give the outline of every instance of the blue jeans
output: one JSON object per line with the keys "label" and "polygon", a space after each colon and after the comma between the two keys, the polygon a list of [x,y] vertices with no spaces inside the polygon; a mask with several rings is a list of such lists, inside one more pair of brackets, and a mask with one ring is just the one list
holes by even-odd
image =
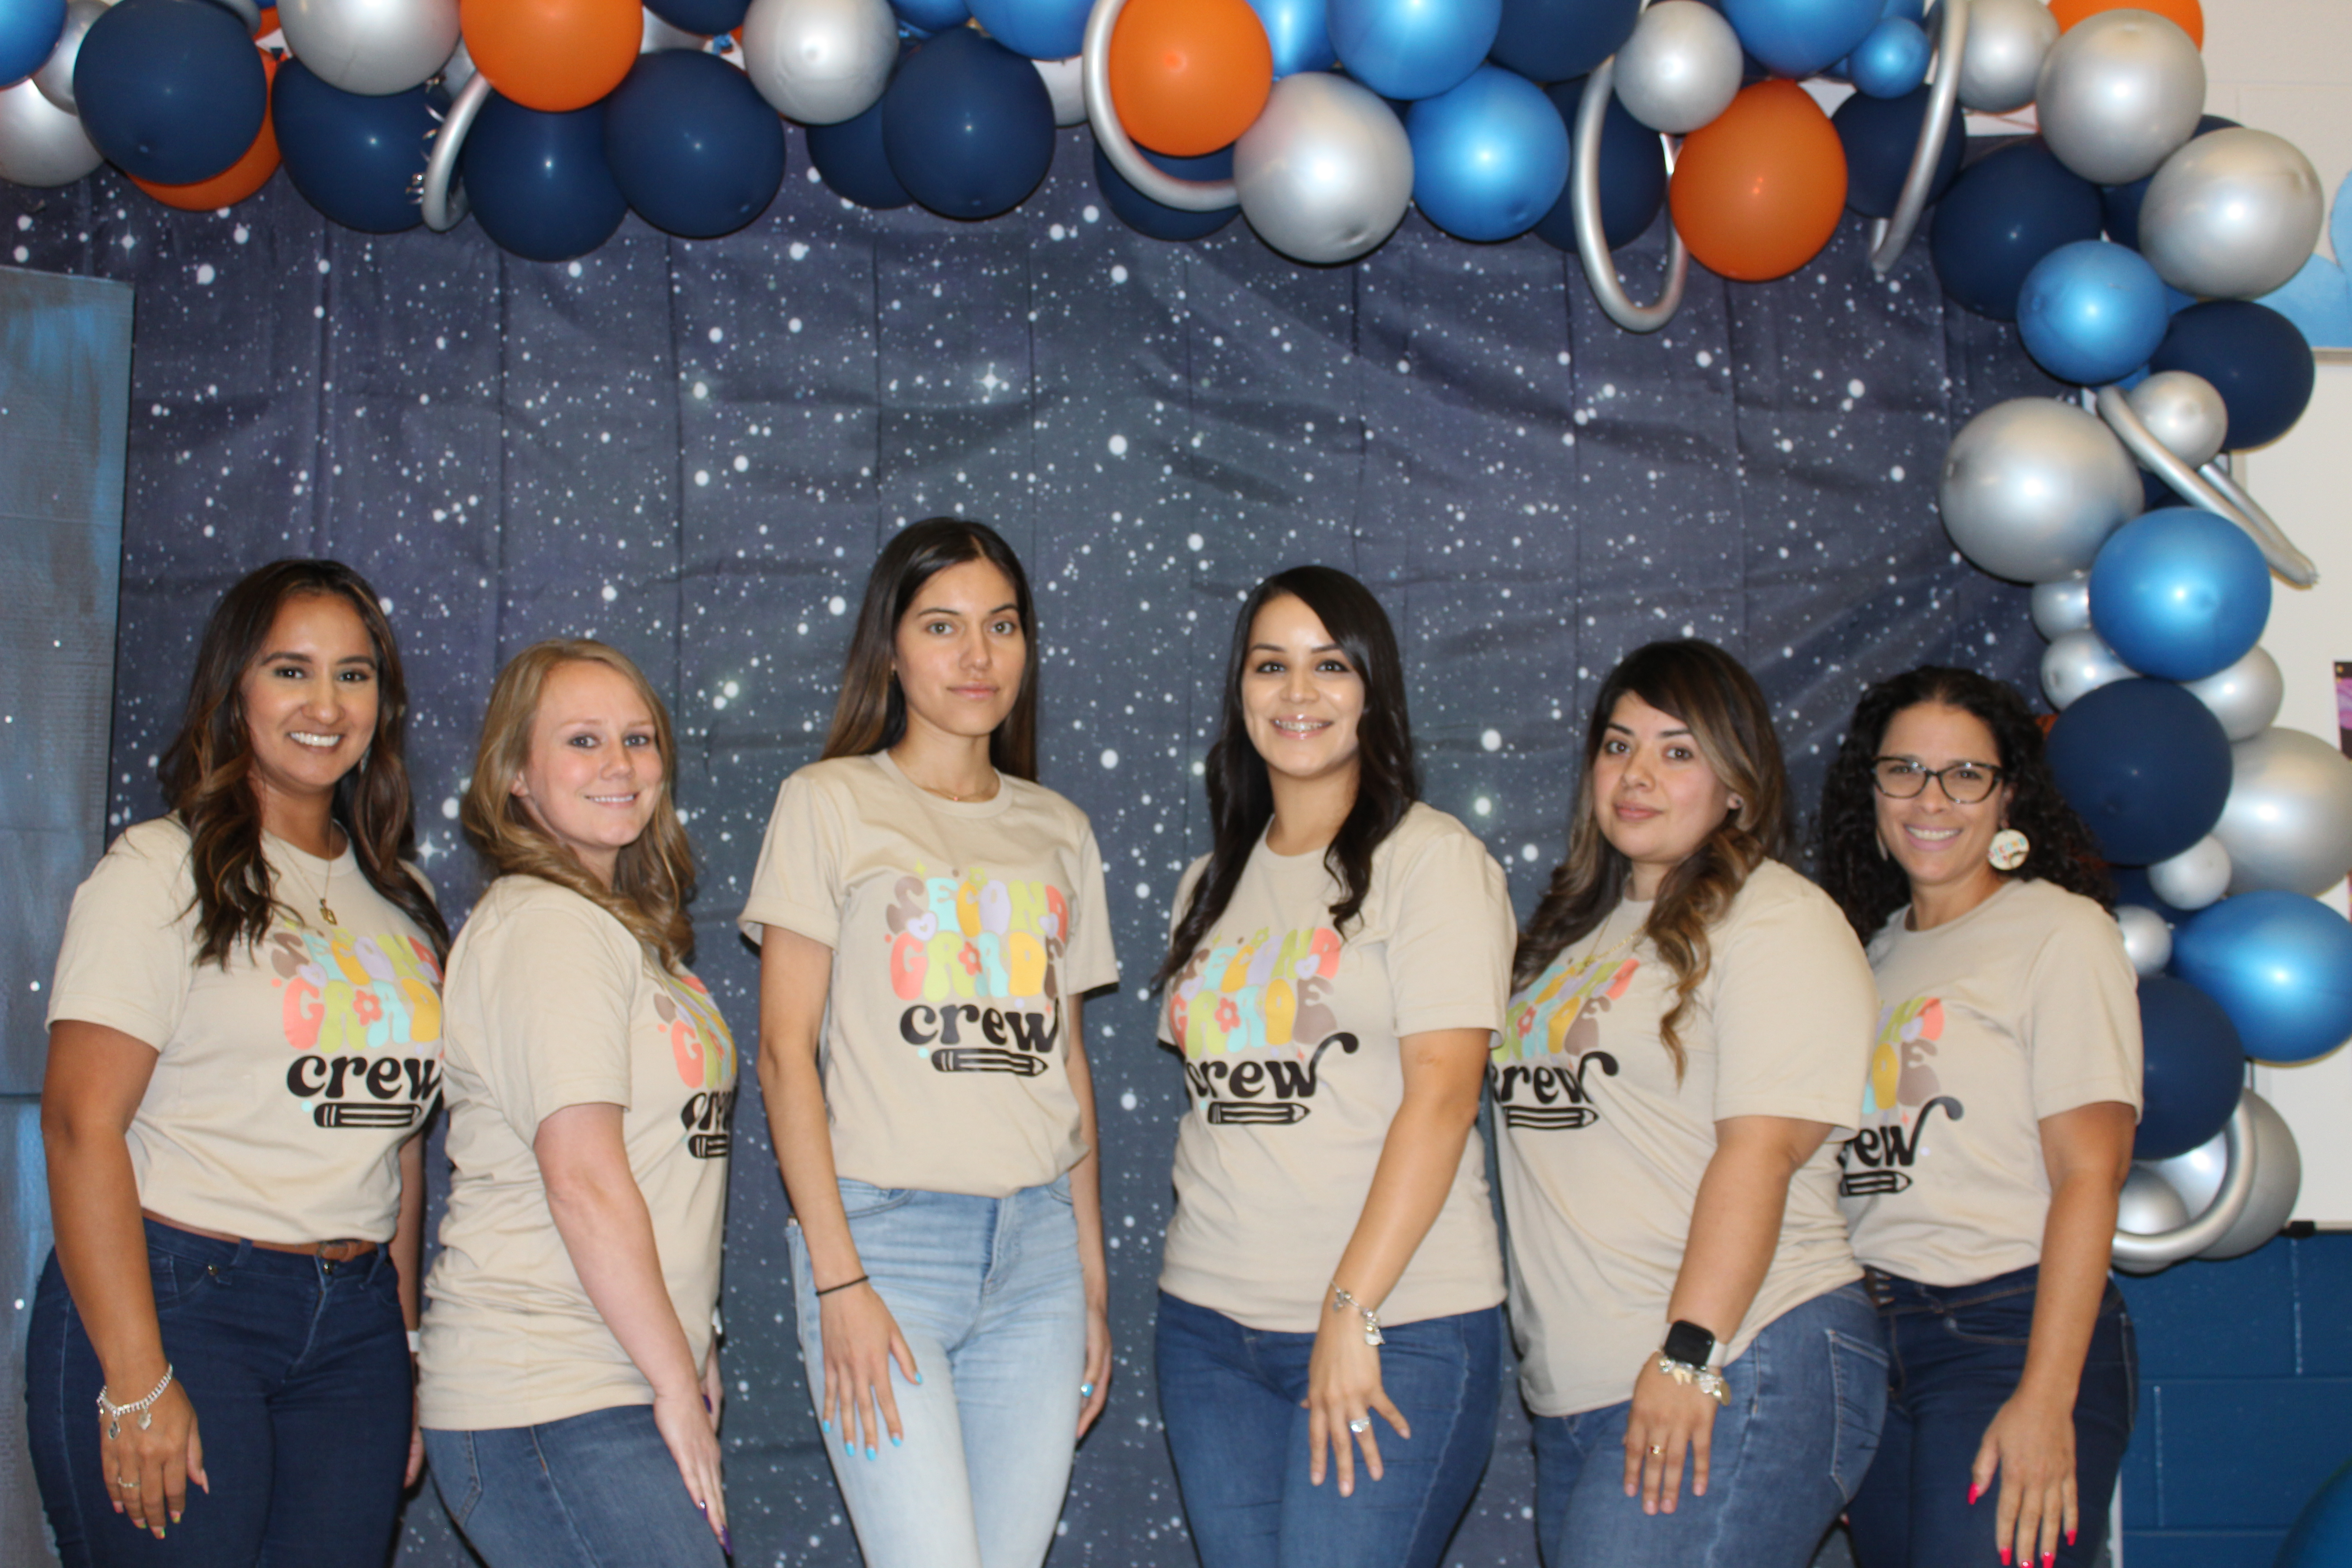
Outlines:
{"label": "blue jeans", "polygon": [[656,1426],[649,1404],[609,1407],[540,1426],[466,1431],[428,1429],[425,1435],[429,1467],[445,1508],[469,1544],[491,1568],[638,1568],[642,1565],[721,1565],[725,1560],[718,1539],[688,1494],[677,1467]]}
{"label": "blue jeans", "polygon": [[[1944,1563],[1994,1562],[1998,1486],[1972,1507],[1966,1501],[1971,1466],[1988,1425],[2014,1391],[2024,1368],[2039,1271],[2031,1267],[1966,1287],[1933,1287],[1874,1271],[1870,1281],[1892,1352],[1890,1405],[1879,1455],[1848,1514],[1859,1568],[1941,1568]],[[2121,1293],[2110,1279],[2094,1327],[2074,1411],[2080,1530],[2074,1546],[2061,1545],[2056,1561],[2069,1568],[2084,1568],[2097,1561],[2108,1525],[2110,1500],[2135,1419],[2137,1375],[2135,1337]]]}
{"label": "blue jeans", "polygon": [[[1729,1392],[1713,1424],[1709,1486],[1704,1498],[1692,1495],[1687,1467],[1675,1512],[1646,1515],[1622,1486],[1630,1401],[1569,1416],[1535,1419],[1538,1534],[1543,1563],[1554,1568],[1804,1568],[1870,1467],[1886,1403],[1886,1360],[1870,1302],[1859,1285],[1849,1284],[1791,1309],[1765,1327],[1744,1353],[1722,1369]],[[1626,1369],[1629,1386],[1639,1367]]]}
{"label": "blue jeans", "polygon": [[1162,1291],[1159,1297],[1156,1356],[1160,1408],[1192,1534],[1204,1568],[1427,1568],[1436,1563],[1474,1494],[1492,1450],[1499,1404],[1503,1325],[1500,1307],[1388,1328],[1380,1358],[1382,1386],[1414,1434],[1402,1439],[1376,1415],[1384,1476],[1375,1482],[1359,1468],[1353,1497],[1340,1498],[1334,1474],[1319,1487],[1309,1483],[1308,1412],[1303,1408],[1314,1334],[1256,1330]]}
{"label": "blue jeans", "polygon": [[188,1484],[184,1518],[160,1542],[113,1512],[100,1468],[97,1395],[104,1376],[53,1252],[38,1281],[26,1342],[27,1434],[39,1490],[66,1568],[141,1564],[380,1568],[391,1550],[413,1417],[413,1391],[394,1264],[383,1247],[341,1264],[210,1238],[146,1220],[148,1260],[164,1354],[195,1409],[210,1491]]}
{"label": "blue jeans", "polygon": [[[1038,1568],[1053,1541],[1068,1486],[1085,1366],[1086,1306],[1067,1175],[1001,1199],[877,1186],[845,1177],[837,1183],[863,1268],[898,1324],[922,1381],[912,1384],[893,1361],[890,1382],[904,1443],[845,1451],[839,1422],[825,1445],[867,1568]],[[788,1232],[801,1343],[811,1395],[820,1412],[824,1403],[821,1314],[804,1238],[796,1224]]]}

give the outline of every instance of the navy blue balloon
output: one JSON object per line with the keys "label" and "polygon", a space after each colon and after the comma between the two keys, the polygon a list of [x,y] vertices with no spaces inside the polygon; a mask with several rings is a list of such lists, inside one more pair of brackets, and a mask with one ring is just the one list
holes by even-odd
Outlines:
{"label": "navy blue balloon", "polygon": [[2084,695],[2059,714],[2049,734],[2047,757],[2061,793],[2092,831],[2105,860],[2122,865],[2145,866],[2176,856],[2207,835],[2219,821],[2232,779],[2232,752],[2220,720],[2190,692],[2172,681],[2138,678],[2109,683]]}
{"label": "navy blue balloon", "polygon": [[1017,205],[1041,183],[1052,161],[1055,130],[1050,96],[1034,64],[971,29],[955,29],[928,41],[903,61],[882,100],[884,142],[892,171],[916,201],[943,216],[966,219],[991,218]]}
{"label": "navy blue balloon", "polygon": [[494,242],[511,254],[541,263],[566,260],[594,250],[614,234],[627,211],[626,199],[609,169],[604,150],[605,109],[601,102],[578,110],[553,113],[532,110],[492,92],[476,118],[459,155],[460,174],[472,215]]}
{"label": "navy blue balloon", "polygon": [[[1113,165],[1097,142],[1092,150],[1097,184],[1115,216],[1146,237],[1173,243],[1205,237],[1227,226],[1240,212],[1237,205],[1202,213],[1168,206],[1145,195]],[[1181,178],[1204,182],[1232,179],[1234,152],[1229,147],[1203,156],[1181,159],[1139,148],[1143,157],[1162,172]]]}
{"label": "navy blue balloon", "polygon": [[10,0],[0,7],[0,86],[13,84],[34,73],[47,60],[62,34],[66,10],[65,0]]}
{"label": "navy blue balloon", "polygon": [[990,35],[1011,50],[1034,59],[1062,60],[1079,54],[1091,6],[1088,0],[968,0],[973,17]]}
{"label": "navy blue balloon", "polygon": [[646,0],[646,7],[663,20],[686,32],[708,37],[729,33],[743,24],[749,6],[749,0]]}
{"label": "navy blue balloon", "polygon": [[2167,332],[2149,362],[2150,371],[2186,370],[2203,377],[2219,391],[2229,415],[2224,447],[2234,451],[2262,446],[2282,436],[2300,418],[2315,390],[2315,370],[2309,344],[2294,323],[2278,311],[2252,300],[2211,300],[2189,306],[2173,314]]}
{"label": "navy blue balloon", "polygon": [[1945,292],[1966,308],[1998,321],[2013,321],[2024,279],[2037,262],[2063,244],[2099,237],[2102,223],[2098,188],[2063,167],[2038,137],[2002,147],[1966,168],[1938,205],[1929,232],[1932,260]]}
{"label": "navy blue balloon", "polygon": [[1732,24],[1745,50],[1777,75],[1801,79],[1847,57],[1881,19],[1882,0],[1724,0],[1722,10]]}
{"label": "navy blue balloon", "polygon": [[[1666,200],[1667,174],[1663,144],[1658,133],[1636,121],[1612,94],[1601,128],[1598,177],[1604,243],[1614,251],[1649,229]],[[1536,225],[1533,233],[1548,243],[1570,253],[1577,249],[1571,190],[1564,189],[1558,202]],[[1570,133],[1572,178],[1576,127],[1586,79],[1581,77],[1545,89]]]}
{"label": "navy blue balloon", "polygon": [[[1857,92],[1841,104],[1831,119],[1844,149],[1848,173],[1847,205],[1866,216],[1891,217],[1907,176],[1911,156],[1923,127],[1931,89],[1924,86],[1899,98],[1885,100]],[[1960,174],[1966,139],[1960,114],[1951,117],[1929,186],[1928,202],[1939,201]]]}
{"label": "navy blue balloon", "polygon": [[2185,506],[2169,506],[2126,521],[2101,545],[2089,577],[2089,598],[2093,626],[2131,669],[2179,682],[2200,680],[2227,668],[2251,650],[2261,637],[2273,602],[2270,572],[2261,550],[2242,530],[2215,513]]}
{"label": "navy blue balloon", "polygon": [[885,210],[905,206],[914,200],[891,170],[883,142],[883,109],[879,100],[872,106],[849,121],[803,128],[811,159],[826,185],[845,199],[871,209]]}
{"label": "navy blue balloon", "polygon": [[[2123,185],[2101,187],[2103,218],[2107,237],[2117,243],[2137,248],[2139,214],[2154,174]],[[2236,126],[2239,122],[2219,116],[2209,114],[2200,116],[2191,139],[2219,129]]]}
{"label": "navy blue balloon", "polygon": [[901,21],[919,33],[926,36],[961,26],[971,16],[968,0],[891,0],[893,9]]}
{"label": "navy blue balloon", "polygon": [[631,207],[657,229],[690,239],[713,237],[738,230],[763,213],[780,188],[786,163],[782,122],[741,72],[715,56],[688,50],[665,50],[641,56],[605,103],[605,157]]}
{"label": "navy blue balloon", "polygon": [[1615,54],[1629,38],[1642,8],[1641,0],[1503,0],[1500,24],[1488,57],[1496,63],[1540,83],[1557,83],[1581,77]]}
{"label": "navy blue balloon", "polygon": [[366,233],[394,233],[415,226],[423,221],[416,187],[427,163],[431,136],[438,123],[435,110],[447,108],[447,99],[423,86],[386,96],[354,95],[324,82],[296,59],[287,59],[277,70],[271,101],[272,119],[284,168],[302,197],[331,220]]}
{"label": "navy blue balloon", "polygon": [[1275,79],[1301,72],[1325,70],[1337,64],[1337,54],[1329,37],[1327,0],[1248,0],[1266,32],[1273,57]]}
{"label": "navy blue balloon", "polygon": [[2198,1148],[2218,1134],[2234,1111],[2243,1084],[2245,1052],[2229,1013],[2212,998],[2187,981],[2160,974],[2141,977],[2137,985],[2143,1051],[2143,1107],[2132,1150],[2135,1160],[2166,1160]]}
{"label": "navy blue balloon", "polygon": [[240,19],[213,0],[123,0],[99,16],[82,38],[72,79],[82,130],[98,151],[135,178],[174,185],[210,179],[236,163],[250,147],[268,110],[269,87],[258,52]]}
{"label": "navy blue balloon", "polygon": [[2352,921],[2315,899],[2277,889],[2238,893],[2199,911],[2175,931],[2172,969],[2217,1000],[2234,1023],[2249,1054],[2263,1061],[2295,1063],[2324,1056],[2352,1037]]}
{"label": "navy blue balloon", "polygon": [[1499,241],[1527,231],[1559,202],[1569,175],[1570,137],[1553,105],[1532,81],[1496,66],[1486,64],[1456,87],[1413,103],[1405,121],[1413,161],[1413,200],[1425,217],[1450,235],[1474,241]]}

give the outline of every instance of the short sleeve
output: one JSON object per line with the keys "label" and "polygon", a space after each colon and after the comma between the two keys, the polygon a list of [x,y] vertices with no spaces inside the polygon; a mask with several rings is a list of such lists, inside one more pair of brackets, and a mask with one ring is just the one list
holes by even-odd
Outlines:
{"label": "short sleeve", "polygon": [[627,1109],[631,1102],[630,1022],[638,971],[644,962],[635,942],[611,917],[574,895],[566,903],[541,898],[503,913],[492,940],[470,950],[469,963],[494,966],[476,982],[488,1037],[479,1042],[476,1065],[499,1113],[527,1146],[546,1116],[573,1104],[609,1103]]}
{"label": "short sleeve", "polygon": [[1501,1026],[1507,1003],[1510,962],[1517,931],[1503,872],[1481,842],[1450,821],[1445,831],[1433,835],[1398,872],[1385,894],[1391,908],[1387,960],[1398,1037],[1442,1029],[1496,1030]]}
{"label": "short sleeve", "polygon": [[1064,964],[1067,994],[1078,995],[1118,984],[1119,976],[1108,904],[1105,870],[1098,845],[1090,825],[1083,826],[1077,886],[1072,890],[1076,907]]}
{"label": "short sleeve", "polygon": [[845,895],[842,875],[844,827],[836,807],[802,769],[783,781],[767,827],[747,902],[737,921],[743,935],[756,943],[762,941],[765,926],[776,925],[829,947],[837,946],[842,909]]}
{"label": "short sleeve", "polygon": [[2143,1102],[2143,1055],[2136,977],[2116,921],[2086,901],[2055,926],[2030,965],[2021,1031],[2030,1061],[2033,1115],[2036,1121],[2087,1104],[2113,1100],[2139,1110]]}
{"label": "short sleeve", "polygon": [[1710,944],[1717,1062],[1714,1118],[1758,1115],[1816,1121],[1850,1132],[1858,1124],[1877,1013],[1876,984],[1858,941],[1833,902],[1791,872],[1780,871],[1792,885],[1785,890],[1757,886],[1775,869],[1769,864],[1751,878],[1749,892],[1768,895],[1758,906],[1742,910]]}
{"label": "short sleeve", "polygon": [[47,1022],[82,1021],[118,1030],[162,1051],[180,1026],[195,954],[185,909],[191,890],[184,873],[187,839],[167,825],[142,825],[118,837],[74,895],[54,973]]}

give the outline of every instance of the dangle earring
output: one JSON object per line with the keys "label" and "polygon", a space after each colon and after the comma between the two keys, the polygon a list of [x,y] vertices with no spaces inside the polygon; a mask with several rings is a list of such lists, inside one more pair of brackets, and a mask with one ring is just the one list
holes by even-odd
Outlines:
{"label": "dangle earring", "polygon": [[2004,826],[1992,837],[1988,848],[1988,861],[1997,870],[2004,872],[2013,871],[2023,865],[2029,857],[2031,846],[2026,834],[2015,828]]}

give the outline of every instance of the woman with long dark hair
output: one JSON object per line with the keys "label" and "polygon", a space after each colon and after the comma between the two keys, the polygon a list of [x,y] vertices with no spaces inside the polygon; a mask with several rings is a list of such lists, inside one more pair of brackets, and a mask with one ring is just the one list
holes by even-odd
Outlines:
{"label": "woman with long dark hair", "polygon": [[691,970],[694,859],[674,805],[677,761],[668,711],[632,659],[593,639],[551,639],[510,659],[493,688],[460,820],[495,874],[451,952],[446,994],[450,1191],[422,1335],[420,1409],[436,1488],[461,1533],[492,1568],[601,1568],[720,1563],[728,1538],[716,1428],[722,1393],[714,1331],[737,1061],[731,1032]]}
{"label": "woman with long dark hair", "polygon": [[2108,1278],[2111,1244],[2141,1101],[2141,1058],[2135,974],[2106,905],[2113,897],[2086,829],[2060,795],[2044,760],[2042,732],[2014,689],[1972,671],[1928,666],[1882,681],[1863,696],[1825,784],[1817,845],[1824,883],[1868,948],[1882,1005],[1860,1131],[1843,1152],[1842,1203],[1894,1352],[1888,1419],[1880,1451],[1850,1515],[1862,1568],[2000,1558],[2085,1565],[2097,1561],[2137,1395],[2134,1341],[2121,1294]]}
{"label": "woman with long dark hair", "polygon": [[448,938],[427,886],[407,861],[415,842],[402,745],[407,700],[396,645],[376,595],[356,573],[334,561],[285,560],[252,572],[224,595],[203,631],[184,717],[159,771],[171,815],[127,828],[77,892],[56,969],[41,1116],[56,1247],[38,1284],[27,1342],[28,1433],[42,1498],[65,1563],[378,1563],[389,1552],[401,1489],[417,1469],[409,1356],[424,1200],[419,1133],[440,1090],[440,967]]}
{"label": "woman with long dark hair", "polygon": [[1329,567],[1299,566],[1267,578],[1243,603],[1234,630],[1218,730],[1206,762],[1213,849],[1185,873],[1156,986],[1162,991],[1161,1039],[1183,1058],[1191,1106],[1179,1132],[1156,1332],[1161,1412],[1194,1541],[1206,1568],[1344,1563],[1352,1568],[1422,1568],[1436,1563],[1484,1471],[1497,1415],[1504,1285],[1475,1121],[1487,1045],[1503,1015],[1513,921],[1500,868],[1462,824],[1420,802],[1399,652],[1387,616],[1361,583]]}
{"label": "woman with long dark hair", "polygon": [[1767,704],[1751,675],[1720,647],[1689,640],[1650,644],[1625,658],[1601,684],[1588,725],[1566,852],[1519,941],[1511,1011],[1492,1062],[1523,1394],[1535,1417],[1538,1536],[1548,1568],[1737,1563],[1759,1568],[1802,1568],[1861,1479],[1884,1412],[1885,1361],[1837,1208],[1832,1131],[1853,1126],[1869,1042],[1873,994],[1860,947],[1826,896],[1780,861],[1788,837],[1786,776]]}
{"label": "woman with long dark hair", "polygon": [[1036,1568],[1055,1534],[1076,1441],[1104,1408],[1111,1363],[1094,1105],[1083,1038],[1082,995],[1117,981],[1099,851],[1085,813],[1036,782],[1038,676],[1033,599],[1020,562],[993,529],[942,517],[903,528],[884,548],[867,580],[823,757],[782,782],[740,925],[761,948],[761,1083],[781,1172],[795,1213],[789,1241],[801,1344],[827,1449],[868,1568]]}

